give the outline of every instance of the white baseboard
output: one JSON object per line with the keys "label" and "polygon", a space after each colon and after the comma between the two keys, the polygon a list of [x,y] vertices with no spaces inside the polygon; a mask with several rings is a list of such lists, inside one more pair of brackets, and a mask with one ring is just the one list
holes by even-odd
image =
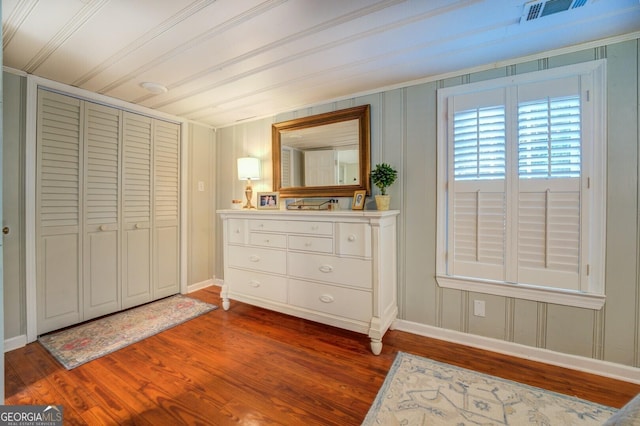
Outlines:
{"label": "white baseboard", "polygon": [[5,353],[22,347],[26,346],[27,342],[27,338],[26,335],[21,335],[15,337],[4,340],[4,351]]}
{"label": "white baseboard", "polygon": [[[22,335],[11,338],[4,340],[4,353],[26,346],[27,342],[27,335]],[[222,280],[213,278],[208,280],[197,283],[192,284],[187,287],[187,293],[189,293],[203,289],[214,285],[221,286],[222,284]]]}
{"label": "white baseboard", "polygon": [[640,384],[640,369],[606,361],[566,354],[545,349],[532,347],[520,344],[487,337],[479,336],[412,322],[404,320],[397,320],[394,324],[394,329],[432,338],[443,340],[464,345],[513,356],[589,373],[633,383]]}
{"label": "white baseboard", "polygon": [[215,284],[215,280],[213,279],[210,279],[197,283],[192,284],[187,286],[187,294],[196,291],[209,287]]}

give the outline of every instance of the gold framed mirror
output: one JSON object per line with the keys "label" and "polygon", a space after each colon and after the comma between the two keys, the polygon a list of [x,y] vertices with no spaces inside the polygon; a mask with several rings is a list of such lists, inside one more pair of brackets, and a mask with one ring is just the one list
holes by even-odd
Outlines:
{"label": "gold framed mirror", "polygon": [[279,192],[282,198],[303,197],[351,197],[356,190],[364,190],[370,195],[370,105],[356,107],[300,118],[273,124],[272,133],[273,190]]}

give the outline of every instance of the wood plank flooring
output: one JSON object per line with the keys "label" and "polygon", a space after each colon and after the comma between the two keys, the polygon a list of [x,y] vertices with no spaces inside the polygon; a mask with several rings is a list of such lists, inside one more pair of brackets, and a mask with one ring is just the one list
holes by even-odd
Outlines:
{"label": "wood plank flooring", "polygon": [[[382,355],[375,356],[371,354],[366,336],[272,312],[233,301],[231,309],[226,312],[221,308],[68,372],[37,342],[7,353],[5,360],[5,386],[6,404],[63,404],[65,424],[177,425],[358,425],[362,422],[398,351],[411,353],[620,408],[640,390],[640,386],[396,331],[390,331],[385,335]],[[219,288],[211,287],[189,295],[220,306]]]}

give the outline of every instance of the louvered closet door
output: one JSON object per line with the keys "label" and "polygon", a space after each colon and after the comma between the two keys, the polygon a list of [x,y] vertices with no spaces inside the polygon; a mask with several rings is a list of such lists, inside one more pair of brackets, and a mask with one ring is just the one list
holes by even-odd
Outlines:
{"label": "louvered closet door", "polygon": [[84,256],[83,260],[84,278],[84,320],[114,312],[120,310],[119,247],[119,150],[121,113],[116,109],[87,102],[84,109],[85,141],[85,190],[84,231]]}
{"label": "louvered closet door", "polygon": [[82,321],[81,259],[82,255],[81,225],[83,200],[82,193],[82,128],[81,124],[82,104],[79,100],[39,89],[38,96],[37,141],[36,235],[37,241],[37,332],[40,334]]}
{"label": "louvered closet door", "polygon": [[180,127],[176,124],[155,120],[154,125],[154,220],[155,238],[154,245],[155,249],[154,264],[155,277],[154,282],[154,299],[178,293],[179,289],[179,155]]}
{"label": "louvered closet door", "polygon": [[122,175],[123,201],[122,212],[123,216],[122,253],[122,277],[123,307],[128,308],[152,300],[152,282],[151,259],[152,236],[151,231],[152,187],[152,152],[151,148],[152,126],[152,118],[126,112],[123,115],[123,171]]}

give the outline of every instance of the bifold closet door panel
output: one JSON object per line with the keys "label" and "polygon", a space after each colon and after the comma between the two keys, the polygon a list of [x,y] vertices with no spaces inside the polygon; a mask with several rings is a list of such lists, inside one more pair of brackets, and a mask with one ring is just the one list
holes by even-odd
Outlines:
{"label": "bifold closet door panel", "polygon": [[152,297],[152,271],[151,267],[152,249],[152,128],[153,120],[149,117],[127,112],[123,112],[123,170],[122,177],[123,199],[122,212],[123,216],[122,253],[122,282],[123,308],[127,308],[151,301]]}
{"label": "bifold closet door panel", "polygon": [[154,281],[153,298],[156,299],[178,293],[180,289],[179,282],[179,256],[180,188],[180,157],[179,153],[180,141],[180,128],[178,124],[155,120],[154,125],[154,221],[154,266],[155,274]]}
{"label": "bifold closet door panel", "polygon": [[76,99],[40,89],[38,93],[38,103],[36,149],[37,174],[36,185],[36,268],[37,332],[40,334],[80,322],[83,317],[81,277],[82,242],[83,168],[83,136],[82,117],[83,103]]}
{"label": "bifold closet door panel", "polygon": [[120,196],[120,181],[119,177],[121,126],[121,112],[113,108],[86,102],[84,110],[85,142],[85,163],[84,253],[83,263],[84,275],[84,321],[121,310],[119,258],[120,214],[119,202]]}

